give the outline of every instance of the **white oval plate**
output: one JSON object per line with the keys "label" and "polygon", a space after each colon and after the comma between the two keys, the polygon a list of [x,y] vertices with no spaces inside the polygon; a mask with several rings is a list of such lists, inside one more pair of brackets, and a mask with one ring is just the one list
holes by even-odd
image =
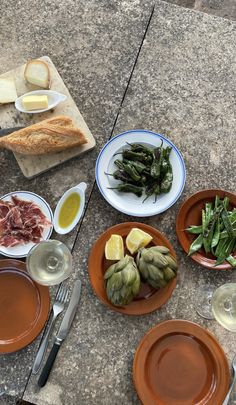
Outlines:
{"label": "white oval plate", "polygon": [[[55,91],[49,90],[36,90],[27,93],[17,98],[15,102],[15,106],[18,111],[25,113],[30,113],[30,114],[46,112],[55,107],[61,102],[66,100],[67,96],[64,95]],[[24,109],[22,101],[23,97],[27,96],[31,96],[33,95],[46,95],[48,98],[48,108],[44,109],[36,110],[26,110]]]}
{"label": "white oval plate", "polygon": [[[186,171],[184,161],[180,152],[172,142],[160,134],[145,130],[131,130],[120,134],[108,141],[100,152],[97,159],[95,171],[96,181],[99,189],[104,198],[116,209],[128,215],[139,217],[149,217],[163,212],[172,206],[179,198],[184,188],[186,176]],[[173,171],[173,181],[171,189],[167,194],[161,194],[154,204],[154,196],[149,197],[143,204],[145,196],[139,197],[131,193],[124,193],[108,189],[108,187],[115,187],[121,182],[104,173],[113,173],[117,168],[114,163],[118,156],[114,156],[117,152],[121,152],[124,148],[129,148],[127,143],[140,143],[155,147],[160,146],[163,139],[163,146],[168,146],[172,147],[170,158]]]}
{"label": "white oval plate", "polygon": [[[16,192],[11,192],[7,194],[0,198],[0,200],[7,201],[11,200],[11,196],[14,195],[23,200],[31,201],[38,205],[38,206],[46,217],[51,223],[51,226],[44,229],[42,236],[42,240],[46,240],[50,238],[53,228],[53,214],[51,209],[48,203],[40,196],[32,192],[24,191],[14,191]],[[29,243],[17,245],[15,246],[6,248],[6,247],[0,245],[0,254],[12,258],[19,258],[26,257],[29,251],[36,243],[30,242]]]}

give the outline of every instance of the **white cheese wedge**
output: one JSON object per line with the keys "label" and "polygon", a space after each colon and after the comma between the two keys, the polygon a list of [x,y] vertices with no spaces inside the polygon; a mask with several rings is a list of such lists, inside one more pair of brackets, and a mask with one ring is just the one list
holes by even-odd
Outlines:
{"label": "white cheese wedge", "polygon": [[1,78],[0,81],[0,103],[2,103],[2,104],[14,102],[17,98],[17,94],[14,80],[13,78],[5,79],[6,78]]}
{"label": "white cheese wedge", "polygon": [[48,107],[48,97],[45,95],[34,95],[30,96],[27,96],[23,97],[22,102],[23,106],[26,111],[36,110],[40,110],[47,109]]}

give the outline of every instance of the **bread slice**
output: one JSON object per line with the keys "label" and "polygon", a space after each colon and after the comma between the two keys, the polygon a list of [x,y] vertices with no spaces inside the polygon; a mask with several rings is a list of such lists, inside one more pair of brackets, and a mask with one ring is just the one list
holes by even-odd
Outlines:
{"label": "bread slice", "polygon": [[39,60],[32,60],[27,62],[24,72],[24,76],[26,81],[28,82],[36,85],[43,88],[49,88],[50,86],[50,73],[49,68],[46,62]]}
{"label": "bread slice", "polygon": [[13,78],[1,78],[0,81],[0,103],[4,104],[6,103],[15,102],[16,98],[17,100],[17,95],[15,83]]}
{"label": "bread slice", "polygon": [[[27,155],[37,155],[57,152],[87,143],[87,139],[79,128],[72,127],[71,123],[71,119],[63,116],[48,119],[36,124],[14,132],[11,134],[0,138],[0,147],[4,147],[15,152]],[[67,126],[60,125],[63,121]],[[51,123],[57,124],[55,126]]]}

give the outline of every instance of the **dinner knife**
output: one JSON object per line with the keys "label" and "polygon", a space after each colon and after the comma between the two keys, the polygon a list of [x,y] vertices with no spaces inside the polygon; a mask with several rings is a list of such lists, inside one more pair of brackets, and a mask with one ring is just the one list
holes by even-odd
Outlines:
{"label": "dinner knife", "polygon": [[0,136],[4,136],[16,131],[17,131],[25,127],[12,127],[14,128],[10,128],[0,129]]}
{"label": "dinner knife", "polygon": [[38,386],[43,387],[46,383],[55,360],[60,347],[62,343],[66,337],[70,329],[73,320],[76,313],[77,307],[79,303],[81,292],[81,281],[76,279],[73,289],[71,297],[70,302],[60,326],[58,333],[56,337],[52,348],[38,381]]}

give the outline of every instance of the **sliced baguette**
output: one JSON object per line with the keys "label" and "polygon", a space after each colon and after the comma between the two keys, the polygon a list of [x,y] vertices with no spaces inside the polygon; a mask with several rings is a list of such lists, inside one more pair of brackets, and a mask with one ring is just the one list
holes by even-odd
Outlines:
{"label": "sliced baguette", "polygon": [[31,83],[43,88],[49,88],[50,86],[50,73],[48,65],[44,61],[38,60],[32,60],[28,61],[25,68],[24,73],[25,80],[29,83]]}
{"label": "sliced baguette", "polygon": [[[68,117],[56,117],[48,120],[45,120],[40,123],[36,124],[14,132],[11,134],[0,138],[0,146],[19,153],[29,155],[37,155],[57,152],[87,143],[87,139],[79,128],[72,127],[70,118],[64,119]],[[63,119],[67,126],[61,126],[60,124]],[[58,124],[52,126],[51,122]]]}

